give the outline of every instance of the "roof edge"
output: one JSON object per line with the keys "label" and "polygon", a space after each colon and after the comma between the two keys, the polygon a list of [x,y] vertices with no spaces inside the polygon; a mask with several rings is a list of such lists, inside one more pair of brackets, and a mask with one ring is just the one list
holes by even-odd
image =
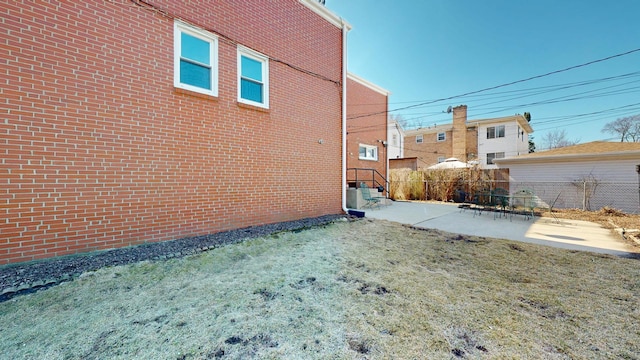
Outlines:
{"label": "roof edge", "polygon": [[[466,123],[467,129],[481,124],[478,123],[484,123],[481,125],[488,125],[503,122],[514,121],[514,120],[530,134],[534,132],[534,131],[530,124],[526,120],[523,115],[517,114],[508,116],[495,118],[477,119],[468,119]],[[450,123],[439,124],[434,127],[430,127],[413,129],[405,130],[407,132],[431,132],[428,130],[432,130],[441,127],[445,128],[448,127],[453,127],[453,122],[448,122]]]}
{"label": "roof edge", "polygon": [[381,94],[385,96],[390,96],[391,92],[369,81],[350,72],[347,72],[347,78],[348,78]]}
{"label": "roof edge", "polygon": [[301,4],[305,6],[335,26],[341,29],[344,27],[348,31],[352,29],[352,25],[350,24],[341,17],[331,11],[321,4],[316,0],[298,0]]}
{"label": "roof edge", "polygon": [[404,131],[406,136],[413,136],[423,134],[431,134],[439,132],[448,131],[449,131],[453,129],[453,124],[440,124],[442,125],[437,125],[434,127],[428,127],[416,129],[406,130]]}
{"label": "roof edge", "polygon": [[496,118],[474,119],[468,120],[467,123],[471,123],[475,122],[480,123],[484,122],[489,123],[495,123],[512,121],[514,120],[529,133],[533,133],[534,131],[530,124],[523,115],[519,114],[514,114],[516,115],[512,115],[501,117]]}
{"label": "roof edge", "polygon": [[630,159],[632,160],[640,158],[640,151],[635,151],[622,151],[603,153],[573,154],[551,155],[547,156],[543,155],[532,157],[533,156],[521,157],[512,157],[508,158],[494,159],[494,162],[500,164],[532,163],[555,162],[571,161],[580,160],[586,161],[591,160],[598,160],[603,158],[612,159]]}

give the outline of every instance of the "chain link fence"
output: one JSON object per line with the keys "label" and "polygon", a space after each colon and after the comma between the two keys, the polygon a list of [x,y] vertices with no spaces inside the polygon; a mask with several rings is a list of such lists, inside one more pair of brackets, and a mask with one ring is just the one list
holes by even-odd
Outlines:
{"label": "chain link fence", "polygon": [[533,193],[538,208],[571,209],[579,209],[587,211],[597,211],[605,207],[616,209],[628,214],[640,214],[640,172],[638,182],[622,182],[606,181],[588,177],[572,181],[543,181],[521,182],[511,181],[507,171],[476,171],[465,169],[454,171],[414,171],[401,169],[391,171],[389,181],[390,197],[395,200],[429,200],[462,202],[469,201],[474,194],[493,191],[497,189],[505,189],[510,195],[522,190],[527,190]]}
{"label": "chain link fence", "polygon": [[609,182],[601,181],[580,181],[566,182],[511,182],[509,185],[511,192],[523,189],[531,190],[535,195],[546,207],[551,206],[558,209],[579,209],[589,211],[597,211],[604,207],[614,208],[630,214],[636,214],[640,213],[640,192],[638,183]]}
{"label": "chain link fence", "polygon": [[640,191],[638,183],[610,182],[600,181],[528,182],[488,181],[473,182],[465,181],[431,181],[420,179],[399,183],[391,184],[392,188],[404,187],[413,189],[410,194],[398,200],[430,200],[462,202],[468,200],[475,192],[495,190],[499,188],[504,189],[512,194],[521,190],[529,190],[534,194],[537,208],[572,209],[579,209],[589,211],[597,211],[604,207],[613,208],[629,214],[640,214]]}

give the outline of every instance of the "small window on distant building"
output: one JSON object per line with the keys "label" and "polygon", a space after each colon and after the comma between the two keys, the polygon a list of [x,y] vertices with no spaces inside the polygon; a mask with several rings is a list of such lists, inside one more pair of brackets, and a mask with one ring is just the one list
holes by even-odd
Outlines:
{"label": "small window on distant building", "polygon": [[398,139],[397,134],[392,134],[392,145],[397,147],[398,145]]}
{"label": "small window on distant building", "polygon": [[368,160],[377,161],[378,159],[378,148],[375,146],[365,145],[361,144],[360,146],[359,144],[359,159],[364,160]]}
{"label": "small window on distant building", "polygon": [[505,137],[505,126],[503,125],[499,125],[501,126],[489,127],[487,129],[487,139],[501,138]]}
{"label": "small window on distant building", "polygon": [[175,21],[174,26],[174,87],[180,88],[200,93],[214,96],[218,96],[218,62],[217,37],[212,34],[200,29],[196,28]]}
{"label": "small window on distant building", "polygon": [[416,143],[421,144],[419,143],[423,143],[423,135],[417,135],[416,138]]}
{"label": "small window on distant building", "polygon": [[445,141],[446,139],[446,133],[444,132],[439,132],[437,135],[437,141],[440,142]]}
{"label": "small window on distant building", "polygon": [[494,164],[494,159],[504,158],[505,157],[505,153],[503,152],[498,152],[494,153],[487,153],[487,162],[486,160],[487,165],[491,165]]}
{"label": "small window on distant building", "polygon": [[268,57],[242,46],[238,46],[238,101],[240,102],[265,108],[269,108],[269,84],[268,80],[269,76],[268,63]]}
{"label": "small window on distant building", "polygon": [[445,161],[445,157],[443,156],[439,156],[437,162],[440,163],[441,163]]}

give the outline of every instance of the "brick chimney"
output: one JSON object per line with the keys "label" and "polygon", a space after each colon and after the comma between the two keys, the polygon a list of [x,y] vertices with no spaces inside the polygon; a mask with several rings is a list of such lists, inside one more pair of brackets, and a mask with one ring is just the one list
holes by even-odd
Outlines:
{"label": "brick chimney", "polygon": [[460,105],[453,108],[453,122],[452,145],[452,152],[453,156],[463,162],[467,161],[466,143],[467,125],[467,105]]}

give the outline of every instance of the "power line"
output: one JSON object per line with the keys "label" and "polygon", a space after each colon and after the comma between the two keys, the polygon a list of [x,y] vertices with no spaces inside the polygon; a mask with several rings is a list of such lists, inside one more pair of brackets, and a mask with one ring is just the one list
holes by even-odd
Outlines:
{"label": "power line", "polygon": [[480,93],[529,81],[553,75],[591,65],[627,55],[640,51],[640,47],[626,52],[613,55],[581,64],[558,70],[506,83],[474,91],[452,96],[424,102],[417,104],[389,110],[351,117],[348,119],[352,119],[376,115],[405,110],[430,104],[442,101],[449,100]]}
{"label": "power line", "polygon": [[[156,13],[166,18],[173,20],[178,20],[193,24],[203,29],[218,35],[226,43],[232,45],[243,45],[233,38],[224,34],[217,30],[198,24],[190,19],[186,19],[161,8],[158,6],[153,4],[146,0],[129,0],[135,5],[139,7]],[[292,64],[264,53],[271,61],[281,64],[301,73],[332,83],[340,88],[342,84],[341,80],[335,80],[323,75]]]}
{"label": "power line", "polygon": [[[606,82],[616,81],[627,78],[640,77],[640,71],[605,77],[574,82],[543,86],[528,88],[494,92],[486,94],[478,94],[470,95],[469,98],[483,98],[476,101],[480,101],[494,99],[503,99],[510,100],[529,96],[538,95],[571,88],[596,84]],[[357,107],[372,106],[380,106],[390,104],[409,104],[422,103],[426,101],[432,101],[432,99],[427,100],[420,100],[397,102],[356,103],[350,103],[349,106]],[[427,107],[439,107],[442,105],[424,106]],[[469,104],[477,100],[469,100]],[[517,95],[517,97],[509,98],[507,97]],[[436,112],[441,114],[441,111]]]}
{"label": "power line", "polygon": [[[640,111],[640,102],[638,102],[592,112],[570,115],[556,116],[537,119],[535,122],[535,131],[543,131],[557,128],[559,126],[568,126],[610,119],[612,115],[621,116],[636,114]],[[348,133],[361,133],[378,131],[386,125],[364,125],[362,126],[357,126],[349,127]],[[433,125],[442,125],[439,121],[435,121]],[[445,124],[451,124],[451,120],[447,119]],[[548,126],[541,128],[537,128],[538,125]],[[590,119],[588,118],[596,116],[596,118]]]}

